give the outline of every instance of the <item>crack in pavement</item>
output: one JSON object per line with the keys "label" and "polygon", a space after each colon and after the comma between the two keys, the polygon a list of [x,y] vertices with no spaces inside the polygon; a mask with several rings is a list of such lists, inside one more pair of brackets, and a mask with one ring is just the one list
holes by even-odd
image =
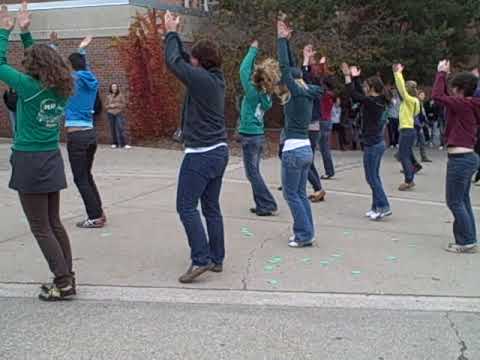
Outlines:
{"label": "crack in pavement", "polygon": [[[250,270],[257,251],[263,249],[267,242],[276,238],[278,236],[271,236],[273,237],[268,237],[264,238],[261,242],[250,251],[248,255],[247,264],[241,280],[242,286],[242,290],[248,290],[248,278],[250,274]],[[281,231],[279,235],[283,234],[284,232],[285,231]]]}
{"label": "crack in pavement", "polygon": [[455,322],[450,318],[450,312],[446,312],[445,318],[446,318],[450,325],[450,326],[454,332],[460,346],[460,354],[456,360],[469,360],[465,355],[465,353],[468,349],[466,343],[462,338],[460,334],[460,332],[456,326]]}

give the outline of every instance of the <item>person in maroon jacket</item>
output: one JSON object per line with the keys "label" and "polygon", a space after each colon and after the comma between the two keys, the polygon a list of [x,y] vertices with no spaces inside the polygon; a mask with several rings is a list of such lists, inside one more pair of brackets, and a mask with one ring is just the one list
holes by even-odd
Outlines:
{"label": "person in maroon jacket", "polygon": [[432,93],[432,99],[445,107],[448,120],[445,132],[445,142],[448,152],[448,157],[446,181],[446,202],[454,217],[453,231],[456,243],[450,243],[446,249],[450,252],[461,253],[474,253],[478,251],[475,219],[471,204],[470,197],[471,180],[479,166],[479,158],[474,149],[477,139],[477,134],[480,124],[480,99],[473,96],[477,87],[478,79],[472,73],[464,72],[455,75],[451,83],[452,95],[448,93],[447,77],[450,72],[450,62],[445,59],[438,64],[438,71]]}

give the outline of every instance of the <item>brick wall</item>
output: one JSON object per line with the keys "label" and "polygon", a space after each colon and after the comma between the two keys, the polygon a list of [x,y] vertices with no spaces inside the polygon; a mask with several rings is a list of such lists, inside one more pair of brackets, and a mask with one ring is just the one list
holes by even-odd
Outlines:
{"label": "brick wall", "polygon": [[[127,89],[127,80],[120,66],[119,58],[120,54],[112,46],[112,38],[95,38],[88,49],[88,58],[90,66],[97,76],[100,82],[100,93],[103,100],[108,92],[109,85],[114,82],[120,85],[122,89]],[[23,56],[23,49],[20,42],[11,43],[9,58],[9,63],[21,69],[20,63]],[[71,52],[75,51],[81,39],[66,39],[59,41],[59,50],[65,60]],[[102,114],[99,118],[98,125],[99,141],[105,143],[109,143],[109,130],[107,122],[106,114]],[[8,117],[2,98],[2,103],[0,106],[0,137],[10,136]],[[2,84],[0,88],[2,96],[6,87]]]}

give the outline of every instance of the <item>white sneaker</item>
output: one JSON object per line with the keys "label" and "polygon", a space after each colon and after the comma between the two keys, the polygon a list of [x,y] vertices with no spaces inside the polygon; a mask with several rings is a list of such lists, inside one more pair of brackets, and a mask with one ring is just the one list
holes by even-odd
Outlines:
{"label": "white sneaker", "polygon": [[133,148],[129,145],[125,145],[124,148],[124,149],[128,149],[126,150]]}
{"label": "white sneaker", "polygon": [[373,212],[370,216],[370,219],[373,221],[382,220],[385,215],[382,213],[377,212]]}
{"label": "white sneaker", "polygon": [[117,147],[117,145],[111,145],[112,150],[113,149],[116,149]]}
{"label": "white sneaker", "polygon": [[377,213],[375,211],[371,210],[369,210],[365,215],[365,217],[370,218],[373,214]]}

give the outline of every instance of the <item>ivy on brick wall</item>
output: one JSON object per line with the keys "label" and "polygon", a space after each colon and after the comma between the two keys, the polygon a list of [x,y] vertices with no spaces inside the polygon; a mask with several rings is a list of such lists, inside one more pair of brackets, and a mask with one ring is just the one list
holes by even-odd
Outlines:
{"label": "ivy on brick wall", "polygon": [[147,14],[141,15],[137,13],[130,27],[128,37],[114,39],[114,46],[118,49],[122,66],[128,79],[129,95],[128,113],[130,133],[135,140],[152,140],[162,137],[170,137],[178,126],[180,119],[180,85],[166,67],[164,59],[163,36],[164,32],[163,21],[163,14],[155,10],[149,10]]}

